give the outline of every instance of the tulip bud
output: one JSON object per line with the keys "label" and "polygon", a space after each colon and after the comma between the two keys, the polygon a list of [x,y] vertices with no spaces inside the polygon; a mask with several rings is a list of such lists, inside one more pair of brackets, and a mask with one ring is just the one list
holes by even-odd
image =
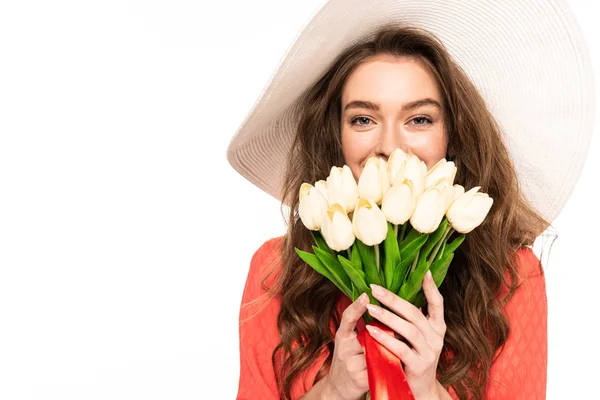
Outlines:
{"label": "tulip bud", "polygon": [[453,186],[454,190],[452,201],[453,202],[457,200],[461,195],[465,193],[464,187],[458,184],[456,184]]}
{"label": "tulip bud", "polygon": [[377,204],[381,204],[384,194],[388,191],[390,187],[387,169],[387,163],[385,160],[375,157],[370,157],[361,173],[358,184],[358,196],[364,198],[370,199]]}
{"label": "tulip bud", "polygon": [[323,196],[327,201],[328,198],[328,193],[327,184],[325,180],[320,180],[316,182],[314,186]]}
{"label": "tulip bud", "polygon": [[425,233],[432,233],[437,229],[445,214],[447,202],[447,191],[445,187],[437,186],[426,190],[418,197],[415,209],[410,219],[410,223],[418,232]]}
{"label": "tulip bud", "polygon": [[342,207],[339,204],[335,203],[326,211],[321,228],[321,232],[328,246],[335,251],[341,251],[346,250],[351,247],[355,240],[355,238],[352,223]]}
{"label": "tulip bud", "polygon": [[403,171],[408,157],[405,152],[398,148],[396,148],[392,153],[389,158],[387,164],[388,176],[390,185],[392,186],[398,182],[398,181],[403,179]]}
{"label": "tulip bud", "polygon": [[446,159],[441,159],[436,165],[429,170],[425,176],[425,187],[428,188],[439,185],[444,182],[451,186],[453,185],[457,169],[453,161],[448,162]]}
{"label": "tulip bud", "polygon": [[387,234],[388,228],[386,219],[383,213],[373,201],[368,199],[359,198],[354,211],[352,225],[353,223],[354,232],[356,236],[360,241],[369,246],[379,245],[385,238]]}
{"label": "tulip bud", "polygon": [[[382,187],[382,200],[385,195],[389,190],[391,187],[389,180],[388,170],[386,161],[380,158],[379,161],[380,179]],[[381,200],[380,202],[377,204],[381,204]]]}
{"label": "tulip bud", "polygon": [[423,168],[423,164],[416,155],[411,155],[407,161],[405,165],[403,173],[404,175],[404,179],[409,179],[412,183],[413,193],[417,196],[423,193],[424,189],[424,176],[423,171],[427,167]]}
{"label": "tulip bud", "polygon": [[327,200],[323,197],[321,193],[311,185],[307,183],[302,183],[299,193],[299,215],[304,225],[310,230],[319,230],[321,226],[325,213],[328,208]]}
{"label": "tulip bud", "polygon": [[358,198],[358,190],[356,181],[353,176],[349,166],[345,165],[342,168],[333,166],[329,176],[327,179],[327,184],[328,194],[327,198],[330,204],[339,203],[347,214],[353,210]]}
{"label": "tulip bud", "polygon": [[487,215],[493,203],[493,199],[486,193],[477,193],[480,187],[474,187],[456,199],[449,208],[446,214],[451,225],[456,231],[464,234],[468,233],[481,224]]}
{"label": "tulip bud", "polygon": [[382,211],[387,220],[388,221],[396,225],[402,225],[411,217],[416,205],[416,198],[413,193],[411,180],[404,180],[404,182],[398,182],[387,192],[383,199],[382,206]]}
{"label": "tulip bud", "polygon": [[439,184],[434,186],[435,187],[439,188],[444,194],[445,202],[444,215],[454,200],[455,190],[455,188],[451,185],[449,185],[447,180],[446,179],[442,179]]}
{"label": "tulip bud", "polygon": [[421,174],[424,178],[427,173],[427,166],[425,162],[423,161],[422,160],[420,164],[421,166]]}

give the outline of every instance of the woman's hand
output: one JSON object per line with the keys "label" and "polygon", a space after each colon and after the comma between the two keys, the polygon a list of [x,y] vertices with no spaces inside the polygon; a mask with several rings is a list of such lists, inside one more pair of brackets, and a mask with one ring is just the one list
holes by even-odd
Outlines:
{"label": "woman's hand", "polygon": [[[437,364],[443,347],[446,328],[444,317],[443,298],[428,272],[423,281],[423,290],[428,302],[428,318],[415,306],[386,289],[376,285],[371,285],[373,296],[382,304],[388,307],[390,311],[369,304],[367,307],[371,315],[404,338],[411,344],[412,348],[403,342],[388,334],[381,333],[378,329],[375,333],[371,326],[367,325],[370,335],[402,360],[407,379],[416,400],[427,400],[439,398],[436,375]],[[376,293],[377,288],[383,289],[383,294]]]}
{"label": "woman's hand", "polygon": [[366,310],[366,306],[369,301],[368,296],[364,293],[344,310],[339,327],[335,336],[335,344],[332,362],[328,375],[324,378],[326,381],[323,394],[326,399],[355,400],[361,399],[364,394],[369,390],[368,377],[364,352],[357,338],[357,334],[354,330],[358,322]]}

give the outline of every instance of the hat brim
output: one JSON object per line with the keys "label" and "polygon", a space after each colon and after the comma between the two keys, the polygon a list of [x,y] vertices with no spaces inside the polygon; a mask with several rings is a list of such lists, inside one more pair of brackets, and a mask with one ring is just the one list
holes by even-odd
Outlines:
{"label": "hat brim", "polygon": [[496,1],[432,0],[330,0],[323,5],[299,33],[228,146],[227,158],[234,169],[251,182],[277,199],[282,200],[281,188],[286,159],[296,129],[294,107],[299,96],[322,76],[342,50],[385,25],[396,23],[425,29],[436,35],[479,90],[504,132],[504,138],[516,168],[524,195],[546,220],[553,221],[574,189],[587,156],[594,122],[595,102],[593,75],[589,55],[577,22],[565,3],[561,1],[511,0]]}

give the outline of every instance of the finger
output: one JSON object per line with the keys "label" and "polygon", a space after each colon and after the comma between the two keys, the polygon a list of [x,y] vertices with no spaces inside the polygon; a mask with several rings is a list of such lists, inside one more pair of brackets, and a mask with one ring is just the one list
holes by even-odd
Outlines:
{"label": "finger", "polygon": [[428,271],[423,281],[423,290],[428,303],[428,320],[431,325],[440,335],[445,336],[446,326],[444,318],[444,300],[433,279],[430,271]]}
{"label": "finger", "polygon": [[344,338],[340,337],[336,343],[336,348],[339,346],[340,357],[344,358],[344,359],[355,355],[359,355],[365,353],[360,343],[356,337]]}
{"label": "finger", "polygon": [[[432,348],[421,331],[412,323],[403,319],[392,312],[377,306],[369,304],[368,309],[369,313],[375,318],[399,334],[399,335],[407,340],[418,354],[424,357],[428,357],[432,351]],[[432,330],[431,326],[428,330]],[[438,336],[434,331],[434,335]]]}
{"label": "finger", "polygon": [[373,296],[393,312],[407,321],[413,324],[424,333],[429,330],[431,330],[430,323],[420,310],[412,304],[387,289],[377,285],[371,284]]}
{"label": "finger", "polygon": [[369,299],[366,293],[361,294],[355,301],[344,310],[336,336],[339,335],[340,339],[354,338],[357,336],[354,330],[358,322],[366,310],[366,305]]}
{"label": "finger", "polygon": [[371,336],[389,350],[407,365],[416,365],[416,363],[420,362],[419,356],[406,344],[395,338],[368,324],[366,328]]}
{"label": "finger", "polygon": [[[373,294],[376,299],[389,308],[391,312],[385,320],[380,320],[385,324],[408,340],[421,356],[426,357],[431,350],[438,350],[443,344],[443,335],[445,334],[440,331],[440,327],[434,327],[424,315],[422,311],[409,302],[396,295],[396,294],[382,287],[375,285],[371,285]],[[378,294],[377,288],[381,288],[384,294]],[[381,319],[374,314],[370,314],[378,319]],[[416,327],[417,331],[416,333],[412,327]],[[443,312],[442,314],[442,323],[443,321]],[[399,321],[404,321],[404,324]],[[406,322],[410,323],[407,326]],[[420,332],[421,336],[417,333]]]}
{"label": "finger", "polygon": [[348,370],[351,372],[357,372],[365,370],[367,368],[366,359],[364,355],[355,355],[350,358],[349,359]]}

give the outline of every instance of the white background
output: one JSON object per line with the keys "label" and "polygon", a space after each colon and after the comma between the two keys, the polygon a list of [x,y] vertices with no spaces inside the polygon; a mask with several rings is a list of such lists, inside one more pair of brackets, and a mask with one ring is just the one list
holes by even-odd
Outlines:
{"label": "white background", "polygon": [[[263,241],[285,233],[278,203],[239,176],[225,161],[226,146],[295,35],[321,2],[317,1],[114,1],[59,1],[3,1],[0,6],[0,399],[233,399],[238,391],[238,312],[250,258]],[[554,225],[559,235],[546,268],[549,309],[549,346],[548,399],[599,398],[597,361],[600,357],[597,326],[599,268],[597,227],[600,223],[594,192],[600,165],[600,141],[598,125],[580,183]],[[571,0],[588,41],[600,83],[600,45],[591,38],[600,34],[597,23],[598,5],[591,0]]]}

